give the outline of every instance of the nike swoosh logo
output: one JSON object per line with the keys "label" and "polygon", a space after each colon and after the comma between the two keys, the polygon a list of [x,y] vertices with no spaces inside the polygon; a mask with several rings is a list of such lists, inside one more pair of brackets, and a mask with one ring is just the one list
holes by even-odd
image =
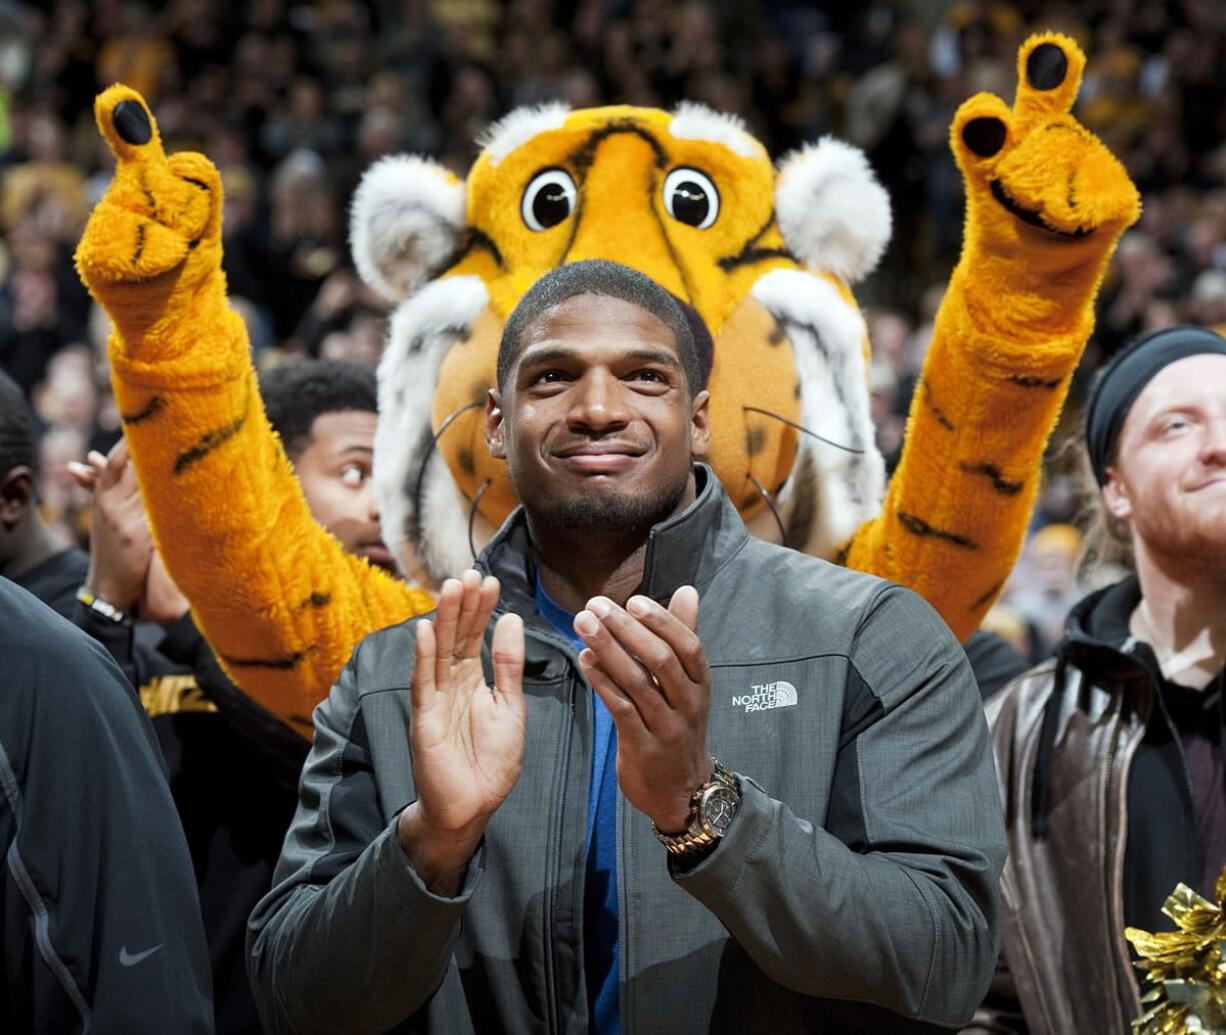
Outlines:
{"label": "nike swoosh logo", "polygon": [[119,961],[122,966],[127,967],[135,966],[162,948],[162,943],[159,944],[145,951],[135,954],[128,953],[126,945],[122,947],[119,956]]}

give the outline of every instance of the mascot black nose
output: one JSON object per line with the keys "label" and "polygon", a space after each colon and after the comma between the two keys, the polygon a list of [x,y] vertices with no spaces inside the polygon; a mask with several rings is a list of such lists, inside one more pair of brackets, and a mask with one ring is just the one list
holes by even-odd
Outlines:
{"label": "mascot black nose", "polygon": [[126,100],[119,103],[113,111],[112,120],[118,135],[127,143],[133,145],[142,145],[148,143],[152,136],[152,127],[146,110],[139,102]]}

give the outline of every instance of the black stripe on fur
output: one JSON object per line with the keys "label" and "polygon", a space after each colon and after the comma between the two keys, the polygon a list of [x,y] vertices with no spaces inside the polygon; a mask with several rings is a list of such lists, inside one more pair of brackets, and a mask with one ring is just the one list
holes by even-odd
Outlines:
{"label": "black stripe on fur", "polygon": [[965,549],[978,549],[978,544],[967,537],[960,534],[935,528],[920,517],[898,510],[896,514],[900,523],[906,531],[920,538],[936,538]]}

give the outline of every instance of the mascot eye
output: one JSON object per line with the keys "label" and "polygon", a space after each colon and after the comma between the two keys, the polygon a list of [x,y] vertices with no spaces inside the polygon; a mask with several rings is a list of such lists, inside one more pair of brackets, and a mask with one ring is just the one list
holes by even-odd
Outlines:
{"label": "mascot eye", "polygon": [[575,207],[576,189],[573,179],[566,171],[554,168],[540,173],[533,178],[524,193],[521,206],[522,218],[529,228],[539,232],[557,225],[569,217]]}
{"label": "mascot eye", "polygon": [[692,168],[678,168],[667,175],[663,190],[665,208],[672,217],[678,221],[700,229],[707,229],[713,224],[719,213],[720,203],[719,194],[713,182],[704,174]]}

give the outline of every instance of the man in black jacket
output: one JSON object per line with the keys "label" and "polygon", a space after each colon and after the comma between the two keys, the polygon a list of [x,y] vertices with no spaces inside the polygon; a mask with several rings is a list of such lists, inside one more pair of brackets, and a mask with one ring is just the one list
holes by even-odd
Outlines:
{"label": "man in black jacket", "polygon": [[507,323],[487,419],[487,443],[506,463],[521,503],[465,578],[444,584],[437,613],[366,637],[316,716],[316,737],[272,891],[251,917],[250,968],[262,1018],[272,1031],[790,1031],[905,1030],[966,1021],[986,986],[996,954],[996,888],[1004,841],[982,711],[964,654],[934,611],[902,588],[752,538],[710,469],[693,461],[708,445],[707,404],[690,328],[675,299],[643,275],[607,262],[575,262],[550,273],[528,292]]}
{"label": "man in black jacket", "polygon": [[1087,458],[1101,492],[1100,528],[1091,530],[1091,541],[1113,534],[1132,550],[1136,574],[1089,596],[1074,608],[1054,660],[1034,669],[987,703],[1005,800],[1010,852],[1002,883],[1005,918],[1004,960],[995,997],[980,1019],[992,1031],[1009,1030],[1008,1013],[1022,1012],[1029,1032],[1124,1031],[1142,1008],[1124,934],[1126,924],[1153,931],[1172,927],[1161,906],[1181,881],[1213,899],[1216,880],[1226,864],[1226,767],[1223,762],[1223,685],[1226,661],[1226,339],[1204,328],[1176,327],[1149,336],[1123,352],[1103,374],[1090,395],[1086,427]]}
{"label": "man in black jacket", "polygon": [[[34,419],[18,387],[0,372],[0,517],[0,573],[7,574],[105,646],[136,691],[158,738],[196,871],[212,969],[217,1031],[224,1033],[257,1031],[258,1022],[244,967],[243,944],[248,913],[267,889],[296,800],[297,777],[308,747],[309,717],[295,732],[228,680],[154,551],[136,479],[121,439],[107,459],[95,453],[73,473],[93,494],[90,554],[55,541],[39,516],[34,495]],[[385,566],[391,559],[380,540],[378,511],[370,478],[378,396],[373,371],[350,363],[306,361],[275,370],[262,383],[267,414],[285,444],[315,517],[351,551]]]}
{"label": "man in black jacket", "polygon": [[150,725],[114,662],[98,644],[10,581],[0,577],[0,657],[6,659],[0,707],[0,847],[6,859],[0,904],[5,926],[0,941],[6,979],[0,989],[0,1029],[13,1032],[85,1032],[121,1035],[212,1032],[213,1026],[208,959],[189,855]]}
{"label": "man in black jacket", "polygon": [[[303,716],[299,730],[290,729],[228,679],[163,568],[152,543],[133,469],[122,440],[106,459],[96,454],[79,480],[95,493],[87,590],[105,604],[157,621],[165,627],[150,649],[128,623],[116,623],[77,603],[74,618],[106,643],[139,690],[170,770],[170,782],[195,865],[213,974],[217,1032],[248,1033],[260,1027],[246,976],[243,946],[248,914],[267,889],[296,801],[297,778],[308,747],[309,719]],[[387,565],[391,558],[381,543],[378,511],[370,478],[378,398],[373,370],[337,361],[303,361],[276,369],[260,384],[268,416],[284,444],[314,515],[349,551]]]}

